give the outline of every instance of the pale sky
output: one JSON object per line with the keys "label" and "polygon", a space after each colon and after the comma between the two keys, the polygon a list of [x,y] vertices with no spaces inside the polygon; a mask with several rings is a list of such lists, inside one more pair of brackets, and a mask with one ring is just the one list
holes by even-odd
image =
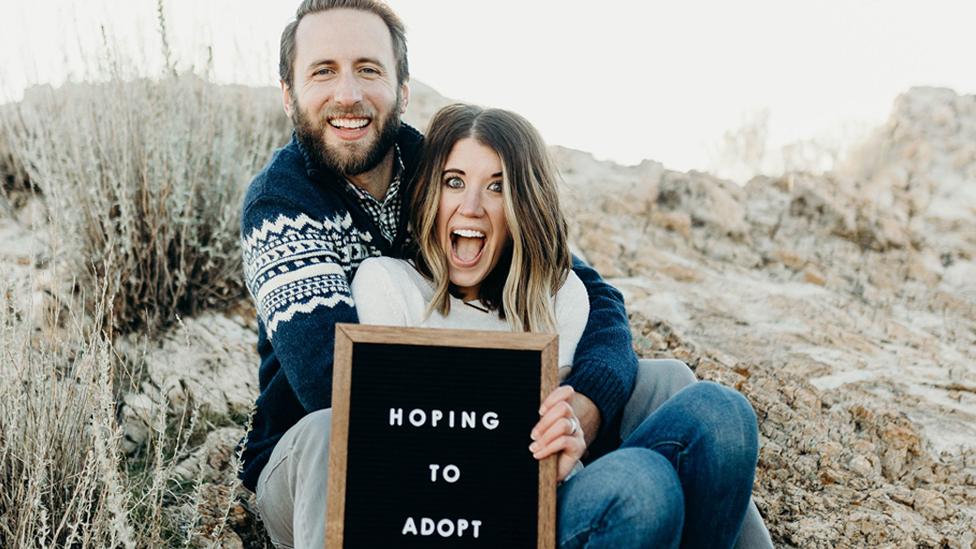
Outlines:
{"label": "pale sky", "polygon": [[[763,111],[769,112],[769,138],[771,147],[811,137],[835,138],[883,123],[897,94],[917,85],[945,86],[967,94],[975,93],[976,3],[970,0],[818,0],[716,0],[579,2],[562,0],[389,0],[407,25],[412,76],[450,97],[518,111],[539,127],[548,142],[589,151],[600,157],[633,164],[647,157],[679,170],[709,168],[724,133]],[[0,0],[0,97],[17,98],[28,83],[64,81],[98,73],[103,33],[145,73],[158,74],[162,56],[154,0],[92,0],[88,2]],[[169,39],[178,68],[203,67],[212,45],[212,74],[217,80],[276,86],[277,40],[299,2],[290,0],[165,0]]]}

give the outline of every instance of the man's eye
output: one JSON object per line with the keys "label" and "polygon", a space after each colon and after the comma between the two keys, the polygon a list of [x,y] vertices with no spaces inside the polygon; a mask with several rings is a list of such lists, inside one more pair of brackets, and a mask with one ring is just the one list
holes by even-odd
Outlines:
{"label": "man's eye", "polygon": [[444,180],[444,184],[448,187],[454,189],[460,189],[464,187],[464,182],[458,177],[450,177]]}
{"label": "man's eye", "polygon": [[501,193],[503,189],[502,182],[502,181],[498,180],[500,181],[495,181],[490,183],[487,188],[489,190],[493,192]]}
{"label": "man's eye", "polygon": [[365,67],[361,69],[361,73],[362,72],[373,75],[378,75],[381,73],[378,69],[370,67]]}
{"label": "man's eye", "polygon": [[326,68],[321,68],[314,71],[313,75],[318,76],[329,75],[333,73],[332,69]]}

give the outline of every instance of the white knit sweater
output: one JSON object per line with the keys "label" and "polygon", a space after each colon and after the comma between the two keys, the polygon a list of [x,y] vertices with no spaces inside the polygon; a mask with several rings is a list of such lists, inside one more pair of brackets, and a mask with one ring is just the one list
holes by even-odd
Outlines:
{"label": "white knit sweater", "polygon": [[[450,312],[446,317],[434,311],[428,318],[424,316],[434,290],[430,282],[425,278],[407,261],[388,257],[373,257],[362,262],[354,278],[351,289],[361,323],[379,325],[505,331],[511,330],[508,323],[500,318],[497,312],[486,312],[465,304],[462,300],[451,297]],[[555,297],[555,313],[559,338],[559,351],[560,379],[564,379],[572,363],[576,347],[583,332],[589,313],[589,300],[584,285],[574,273],[570,272],[566,281]],[[472,304],[481,306],[480,301]]]}

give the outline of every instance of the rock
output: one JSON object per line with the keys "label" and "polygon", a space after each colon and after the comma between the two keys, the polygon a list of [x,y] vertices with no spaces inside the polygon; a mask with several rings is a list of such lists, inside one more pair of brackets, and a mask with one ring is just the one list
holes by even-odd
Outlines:
{"label": "rock", "polygon": [[813,284],[820,286],[826,286],[826,278],[820,271],[813,267],[808,267],[803,271],[804,281],[808,283]]}
{"label": "rock", "polygon": [[950,516],[946,499],[942,494],[934,491],[924,489],[916,490],[914,497],[913,507],[929,520],[940,521],[945,519]]}

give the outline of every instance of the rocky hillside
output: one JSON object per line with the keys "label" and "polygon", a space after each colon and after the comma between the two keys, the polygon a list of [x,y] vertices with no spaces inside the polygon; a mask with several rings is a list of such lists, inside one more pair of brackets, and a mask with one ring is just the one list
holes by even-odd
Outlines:
{"label": "rocky hillside", "polygon": [[[553,147],[564,181],[563,200],[576,250],[626,294],[637,352],[646,357],[677,357],[689,363],[700,377],[734,386],[750,399],[760,419],[762,449],[754,494],[778,547],[976,547],[976,97],[939,89],[914,89],[897,99],[889,121],[836,171],[825,175],[791,173],[779,178],[756,178],[743,187],[699,172],[674,172],[651,160],[629,167],[596,160],[587,153]],[[191,400],[215,415],[243,423],[257,390],[254,312],[246,301],[233,311],[189,318],[151,342],[134,336],[119,343],[119,353],[147,372],[140,386],[123,397],[120,409],[127,450],[136,451],[150,438],[156,409]],[[204,479],[198,511],[203,520],[226,521],[233,527],[222,534],[224,546],[261,546],[248,499],[233,482],[233,447],[244,427],[217,428],[180,465],[181,476]],[[0,262],[18,277],[35,270],[23,291],[33,299],[34,316],[43,317],[53,289],[31,261],[30,226],[38,227],[35,198],[11,216],[0,216]],[[432,112],[448,101],[422,85],[414,85],[408,121],[422,128]],[[239,491],[239,503],[221,511],[233,491]]]}
{"label": "rocky hillside", "polygon": [[566,182],[565,202],[580,251],[626,293],[638,350],[645,355],[680,357],[691,364],[701,378],[721,380],[746,394],[759,414],[763,441],[755,497],[777,542],[802,547],[971,547],[976,541],[976,259],[976,99],[946,90],[915,89],[897,99],[890,121],[837,172],[821,176],[798,174],[751,180],[744,188],[703,173],[678,173],[651,162],[628,168],[596,161],[586,153],[556,149]]}

